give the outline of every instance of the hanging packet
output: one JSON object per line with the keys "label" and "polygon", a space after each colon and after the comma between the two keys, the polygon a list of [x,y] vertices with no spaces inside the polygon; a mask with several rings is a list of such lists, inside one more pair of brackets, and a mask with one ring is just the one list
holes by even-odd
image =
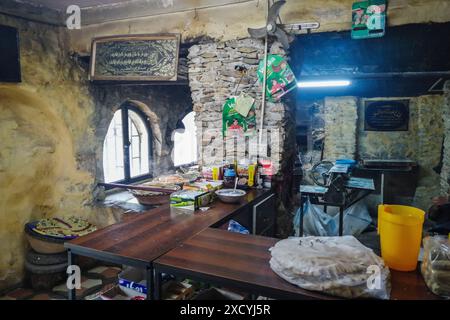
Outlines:
{"label": "hanging packet", "polygon": [[245,117],[236,110],[236,97],[232,97],[227,99],[223,107],[223,115],[222,113],[223,121],[223,137],[232,136],[249,136],[253,135],[256,131],[256,115],[254,103]]}
{"label": "hanging packet", "polygon": [[[267,60],[267,68],[266,95],[266,99],[271,102],[278,102],[281,98],[289,92],[296,88],[296,80],[295,76],[287,62],[284,58],[278,55],[268,55]],[[262,85],[264,77],[264,59],[262,59],[259,64],[257,71],[257,75],[259,80]]]}

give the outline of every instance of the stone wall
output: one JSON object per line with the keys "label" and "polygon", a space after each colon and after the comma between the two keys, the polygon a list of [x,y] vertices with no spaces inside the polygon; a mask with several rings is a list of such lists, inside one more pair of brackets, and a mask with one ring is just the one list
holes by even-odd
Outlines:
{"label": "stone wall", "polygon": [[123,103],[130,100],[148,115],[153,133],[153,162],[154,173],[158,174],[173,167],[171,152],[173,148],[172,134],[178,120],[192,109],[189,87],[185,86],[130,86],[94,85],[87,80],[87,66],[81,61],[70,56],[65,31],[58,28],[0,15],[0,24],[13,26],[19,29],[22,82],[17,84],[0,83],[0,291],[23,280],[25,252],[28,246],[23,233],[24,223],[46,217],[74,215],[85,218],[101,227],[121,220],[121,211],[113,208],[106,208],[94,200],[101,195],[96,187],[97,182],[103,181],[102,157],[103,141],[114,112]]}
{"label": "stone wall", "polygon": [[442,148],[444,137],[444,121],[443,117],[444,101],[444,97],[440,95],[435,95],[431,96],[422,96],[415,99],[417,106],[417,132],[415,135],[417,138],[417,145],[418,149],[416,158],[420,169],[419,170],[418,185],[414,196],[414,200],[413,204],[418,207],[427,210],[431,205],[430,198],[440,194],[440,176],[442,153]]}
{"label": "stone wall", "polygon": [[[396,199],[400,201],[409,201],[410,204],[426,210],[430,205],[430,198],[437,195],[447,188],[445,180],[449,172],[449,158],[444,157],[444,165],[440,173],[442,143],[445,130],[450,130],[450,122],[446,124],[449,110],[444,109],[444,97],[440,95],[428,95],[410,98],[410,119],[408,131],[386,132],[364,131],[364,100],[379,100],[406,99],[393,97],[387,98],[360,99],[358,103],[356,97],[328,97],[324,99],[325,141],[324,159],[334,160],[340,157],[347,157],[359,159],[409,159],[417,161],[419,168],[418,176],[397,176],[392,179],[402,181],[391,181],[391,185],[387,184],[387,189],[395,190],[403,185],[413,185],[417,183],[417,189],[413,190],[409,199]],[[448,128],[444,130],[445,124]],[[408,179],[415,179],[409,182]]]}
{"label": "stone wall", "polygon": [[357,98],[353,97],[326,97],[324,103],[325,132],[324,155],[324,159],[331,160],[333,161],[339,158],[354,158],[356,154],[356,145],[357,113]]}
{"label": "stone wall", "polygon": [[450,186],[450,81],[446,81],[444,88],[444,95],[443,110],[442,114],[444,131],[445,135],[443,148],[442,167],[440,179],[441,194],[445,194],[449,192]]}
{"label": "stone wall", "polygon": [[409,131],[394,131],[390,132],[372,131],[364,131],[364,101],[377,100],[406,99],[393,97],[391,98],[381,98],[365,99],[361,100],[361,104],[359,109],[358,152],[359,156],[363,159],[406,159],[417,160],[417,156],[419,148],[417,147],[418,139],[418,106],[417,99],[415,98],[410,99],[409,108],[410,116],[409,127]]}
{"label": "stone wall", "polygon": [[[223,139],[222,130],[222,108],[227,98],[244,91],[255,98],[256,109],[257,129],[260,125],[262,87],[257,80],[256,71],[259,60],[263,58],[263,42],[257,40],[246,38],[224,42],[214,42],[195,45],[190,48],[188,58],[190,88],[192,92],[193,107],[196,114],[198,145],[200,149],[199,158],[199,164],[203,166],[217,164],[222,164],[224,160],[229,163],[246,158],[252,160],[251,155],[257,154],[250,148],[256,148],[258,140],[257,134],[250,138],[240,138],[236,141],[232,138]],[[291,203],[288,199],[292,181],[292,167],[295,148],[294,116],[289,97],[278,104],[267,102],[264,115],[264,129],[267,134],[263,136],[262,144],[270,149],[270,157],[274,164],[278,178],[274,180],[273,187],[280,192],[280,206]],[[279,215],[278,226],[279,235],[288,235],[292,218],[284,211]],[[270,46],[270,53],[285,55],[279,43],[275,43]],[[234,69],[237,65],[246,67],[248,71],[237,88],[241,75]],[[267,156],[266,149],[259,155]]]}
{"label": "stone wall", "polygon": [[22,78],[22,82],[17,84],[0,84],[0,256],[0,290],[22,280],[26,245],[23,229],[26,222],[44,217],[76,215],[87,218],[100,226],[116,221],[109,211],[93,208],[92,203],[92,191],[95,178],[93,173],[82,168],[84,165],[82,160],[95,152],[94,129],[91,124],[95,109],[82,71],[68,57],[63,47],[64,39],[59,29],[0,15],[0,23],[17,27],[19,31]]}
{"label": "stone wall", "polygon": [[[198,130],[198,144],[201,148],[199,158],[199,165],[207,165],[220,164],[224,160],[231,161],[249,156],[249,146],[245,147],[245,141],[239,141],[235,149],[232,138],[223,139],[222,132],[222,108],[227,98],[239,93],[245,92],[255,98],[257,126],[259,129],[261,110],[261,86],[257,80],[256,71],[259,60],[263,58],[263,42],[252,39],[243,39],[220,43],[210,43],[194,45],[190,48],[188,57],[189,61],[189,79],[193,103],[193,108],[196,113],[196,122]],[[271,141],[272,151],[278,153],[276,157],[280,164],[286,156],[284,152],[289,141],[285,141],[286,131],[286,125],[290,119],[288,108],[285,103],[273,103],[267,102],[264,117],[264,129],[271,130],[275,133],[269,137],[278,139]],[[245,66],[248,70],[247,74],[240,80],[241,76],[239,72],[235,70],[235,66]],[[272,45],[271,53],[284,54],[279,44]],[[257,143],[257,134],[251,141]],[[279,138],[274,134],[279,133]]]}

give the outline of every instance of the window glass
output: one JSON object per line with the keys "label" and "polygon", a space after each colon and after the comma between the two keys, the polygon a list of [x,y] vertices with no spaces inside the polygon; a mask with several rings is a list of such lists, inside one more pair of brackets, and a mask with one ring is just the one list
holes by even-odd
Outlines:
{"label": "window glass", "polygon": [[107,134],[104,141],[103,152],[103,160],[104,176],[105,182],[111,182],[120,180],[124,179],[123,147],[122,123],[122,119],[121,110],[118,110],[114,115],[112,120],[109,126]]}
{"label": "window glass", "polygon": [[174,138],[174,165],[177,166],[194,163],[197,162],[197,142],[196,133],[195,116],[195,112],[191,112],[185,116],[182,121],[185,128],[184,130],[179,130],[175,131]]}
{"label": "window glass", "polygon": [[[121,181],[128,182],[130,179],[149,174],[150,149],[149,145],[150,141],[148,128],[142,115],[128,107],[123,107],[115,113],[109,126],[107,134],[104,141],[103,152],[103,158],[104,178],[106,183]],[[124,151],[124,146],[128,146],[129,164],[129,177],[126,177],[126,172],[124,155],[126,151]],[[127,114],[128,130],[123,137],[124,132],[122,115]]]}

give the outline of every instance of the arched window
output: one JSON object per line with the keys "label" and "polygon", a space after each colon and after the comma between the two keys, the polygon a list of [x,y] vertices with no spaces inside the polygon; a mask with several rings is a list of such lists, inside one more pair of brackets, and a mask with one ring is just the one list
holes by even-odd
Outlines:
{"label": "arched window", "polygon": [[128,183],[145,179],[150,177],[151,141],[151,133],[146,115],[140,110],[134,106],[127,103],[122,106],[114,115],[109,127],[104,141],[103,152],[103,160],[104,178],[106,183],[113,182],[117,182]]}
{"label": "arched window", "polygon": [[174,138],[174,151],[173,153],[174,157],[173,161],[175,166],[179,166],[188,164],[192,164],[197,162],[197,144],[195,118],[195,112],[191,112],[183,118],[181,127],[175,131]]}

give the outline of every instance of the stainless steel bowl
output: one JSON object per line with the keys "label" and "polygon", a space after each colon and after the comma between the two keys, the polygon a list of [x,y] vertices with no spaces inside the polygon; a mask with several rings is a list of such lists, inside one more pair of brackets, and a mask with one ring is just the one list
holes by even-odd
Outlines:
{"label": "stainless steel bowl", "polygon": [[216,193],[216,194],[220,200],[226,203],[239,203],[246,195],[246,191],[238,189],[234,190],[235,189],[221,189],[214,192]]}

